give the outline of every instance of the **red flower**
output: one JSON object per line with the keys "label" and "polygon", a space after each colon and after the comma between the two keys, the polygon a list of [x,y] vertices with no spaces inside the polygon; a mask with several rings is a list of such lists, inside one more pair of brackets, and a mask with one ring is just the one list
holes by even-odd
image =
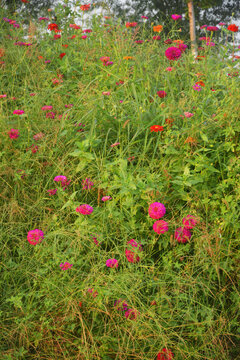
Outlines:
{"label": "red flower", "polygon": [[56,23],[52,23],[48,25],[48,30],[52,31],[53,30],[58,30],[58,25]]}
{"label": "red flower", "polygon": [[151,132],[160,132],[164,130],[164,127],[159,125],[154,125],[150,127]]}
{"label": "red flower", "polygon": [[21,0],[23,4],[24,3],[29,3],[29,1],[27,0]]}
{"label": "red flower", "polygon": [[157,360],[172,360],[173,358],[173,352],[172,354],[171,350],[167,350],[166,348],[163,348],[162,351],[157,354]]}
{"label": "red flower", "polygon": [[233,24],[229,25],[227,29],[230,31],[235,32],[239,31],[238,30],[238,26],[234,25],[236,24]]}
{"label": "red flower", "polygon": [[89,10],[91,5],[89,4],[85,4],[87,5],[81,5],[80,8],[82,11],[86,11]]}
{"label": "red flower", "polygon": [[167,96],[167,93],[165,91],[161,90],[162,91],[158,91],[157,94],[160,98],[163,98]]}
{"label": "red flower", "polygon": [[66,55],[66,53],[62,53],[59,55],[61,59]]}

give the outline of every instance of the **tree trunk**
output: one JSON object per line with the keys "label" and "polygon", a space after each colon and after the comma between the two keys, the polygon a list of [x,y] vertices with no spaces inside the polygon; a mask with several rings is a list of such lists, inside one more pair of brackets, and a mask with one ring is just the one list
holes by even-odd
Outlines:
{"label": "tree trunk", "polygon": [[193,1],[188,1],[188,10],[190,26],[190,35],[191,45],[192,53],[194,57],[195,58],[196,58],[198,54],[197,53],[196,33],[195,30],[195,17],[194,12]]}

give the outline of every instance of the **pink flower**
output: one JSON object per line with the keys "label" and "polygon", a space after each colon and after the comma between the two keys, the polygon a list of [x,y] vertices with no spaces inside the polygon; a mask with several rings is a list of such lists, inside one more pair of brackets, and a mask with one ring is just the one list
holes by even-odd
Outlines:
{"label": "pink flower", "polygon": [[94,288],[90,288],[86,291],[88,291],[88,293],[92,294],[92,297],[95,298],[98,294],[98,292],[93,290],[95,289]]}
{"label": "pink flower", "polygon": [[148,18],[147,16],[141,16],[141,18],[145,19],[149,19]]}
{"label": "pink flower", "polygon": [[44,234],[43,231],[42,231],[38,229],[34,229],[36,230],[31,230],[28,232],[27,239],[29,243],[35,246],[36,245],[41,242],[44,238]]}
{"label": "pink flower", "polygon": [[57,189],[50,189],[46,191],[48,192],[50,196],[55,195],[57,191]]}
{"label": "pink flower", "polygon": [[176,60],[180,58],[182,54],[181,50],[177,47],[169,47],[165,52],[165,56],[170,60]]}
{"label": "pink flower", "polygon": [[54,179],[54,181],[59,182],[61,182],[61,184],[64,191],[69,184],[70,184],[71,180],[67,180],[67,177],[65,176],[59,175],[61,176],[56,176]]}
{"label": "pink flower", "polygon": [[195,90],[198,91],[198,92],[202,90],[202,87],[200,85],[196,84],[193,86],[194,91]]}
{"label": "pink flower", "polygon": [[43,111],[49,110],[52,110],[53,108],[53,106],[46,106],[48,105],[44,106],[41,108]]}
{"label": "pink flower", "polygon": [[14,109],[13,114],[20,115],[24,113],[26,113],[22,110],[15,110]]}
{"label": "pink flower", "polygon": [[175,230],[175,239],[180,243],[185,243],[189,241],[191,237],[191,232],[187,229],[184,227],[180,227]]}
{"label": "pink flower", "polygon": [[99,235],[97,234],[93,235],[89,235],[91,236],[94,243],[98,246],[99,246],[99,241],[98,243],[97,237],[99,237]]}
{"label": "pink flower", "polygon": [[182,19],[182,16],[180,15],[175,14],[171,15],[171,16],[173,20],[177,20]]}
{"label": "pink flower", "polygon": [[54,119],[55,117],[55,113],[51,112],[47,112],[49,113],[46,113],[46,118],[49,118]]}
{"label": "pink flower", "polygon": [[19,130],[17,129],[11,129],[8,133],[9,137],[12,139],[17,139],[19,136]]}
{"label": "pink flower", "polygon": [[182,53],[186,50],[188,46],[185,44],[179,44],[177,45],[180,50]]}
{"label": "pink flower", "polygon": [[207,25],[203,25],[199,28],[202,29],[203,29],[207,27]]}
{"label": "pink flower", "polygon": [[140,252],[143,250],[142,247],[142,245],[138,243],[136,243],[138,242],[134,240],[136,239],[132,239],[130,240],[126,243],[132,246],[132,248],[138,248]]}
{"label": "pink flower", "polygon": [[168,67],[164,70],[169,71],[173,71],[175,69],[172,67]]}
{"label": "pink flower", "polygon": [[81,32],[85,33],[91,33],[93,31],[90,29],[86,29]]}
{"label": "pink flower", "polygon": [[111,196],[104,196],[104,198],[103,196],[101,200],[104,201],[104,202],[109,200],[112,199]]}
{"label": "pink flower", "polygon": [[184,112],[184,116],[187,118],[191,118],[194,114],[193,114],[189,112]]}
{"label": "pink flower", "polygon": [[153,225],[153,230],[158,234],[162,234],[168,231],[168,223],[166,221],[162,220],[160,220],[156,221]]}
{"label": "pink flower", "polygon": [[90,215],[93,211],[93,207],[91,207],[91,206],[87,204],[82,204],[84,205],[81,205],[76,208],[76,212],[78,212],[84,215]]}
{"label": "pink flower", "polygon": [[30,93],[30,96],[35,96],[37,94],[33,93]]}
{"label": "pink flower", "polygon": [[183,218],[182,223],[184,228],[187,229],[192,229],[197,224],[197,220],[195,216],[191,215],[187,215],[187,216]]}
{"label": "pink flower", "polygon": [[135,320],[139,314],[139,312],[137,310],[133,309],[128,309],[125,313],[125,317],[130,320]]}
{"label": "pink flower", "polygon": [[[114,308],[115,306],[117,310],[126,311],[128,310],[128,304],[124,301],[126,300],[122,300],[120,297],[120,299],[115,301],[114,304]],[[119,305],[121,306],[118,306]]]}
{"label": "pink flower", "polygon": [[36,134],[33,136],[33,138],[36,142],[37,141],[43,138],[44,136],[45,135],[41,132]]}
{"label": "pink flower", "polygon": [[166,210],[165,206],[161,203],[157,202],[153,202],[149,207],[148,212],[150,217],[154,219],[158,219],[163,217],[165,215],[166,211]]}
{"label": "pink flower", "polygon": [[162,91],[158,91],[157,94],[160,98],[163,98],[167,96],[167,93],[165,91],[161,90]]}
{"label": "pink flower", "polygon": [[161,37],[159,36],[153,36],[153,40],[161,40]]}
{"label": "pink flower", "polygon": [[208,26],[207,29],[209,31],[213,31],[211,32],[216,31],[217,31],[220,29],[216,26]]}
{"label": "pink flower", "polygon": [[136,263],[140,261],[140,257],[132,251],[127,249],[126,248],[125,253],[126,257],[128,261],[132,263]]}
{"label": "pink flower", "polygon": [[114,259],[108,259],[106,262],[106,266],[112,268],[117,268],[118,266],[118,261],[117,260],[113,258]]}
{"label": "pink flower", "polygon": [[66,270],[72,267],[74,265],[67,262],[63,263],[65,264],[61,263],[60,266],[62,270]]}
{"label": "pink flower", "polygon": [[113,144],[111,144],[111,147],[114,147],[120,144],[121,143],[117,142]]}
{"label": "pink flower", "polygon": [[87,37],[87,35],[82,35],[81,37],[82,39],[86,39]]}
{"label": "pink flower", "polygon": [[226,23],[221,22],[217,25],[222,26],[226,25]]}
{"label": "pink flower", "polygon": [[32,154],[36,153],[38,150],[39,149],[38,146],[33,144],[32,146],[31,144],[31,150]]}
{"label": "pink flower", "polygon": [[85,178],[87,179],[82,180],[82,183],[83,189],[88,190],[90,190],[94,185],[94,184],[91,180],[90,178]]}
{"label": "pink flower", "polygon": [[102,92],[102,96],[103,95],[109,96],[111,94],[108,90],[108,92],[104,91],[106,92]]}
{"label": "pink flower", "polygon": [[64,106],[66,107],[64,108],[69,108],[73,107],[73,104],[69,104]]}
{"label": "pink flower", "polygon": [[6,94],[2,94],[1,96],[0,94],[0,98],[6,98],[8,96]]}

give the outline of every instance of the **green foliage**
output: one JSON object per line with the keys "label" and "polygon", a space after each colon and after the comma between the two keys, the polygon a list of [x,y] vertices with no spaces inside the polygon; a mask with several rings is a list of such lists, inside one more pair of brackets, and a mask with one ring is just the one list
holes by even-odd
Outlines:
{"label": "green foliage", "polygon": [[[164,347],[172,350],[175,360],[232,360],[238,357],[239,327],[239,217],[240,213],[239,160],[240,153],[239,138],[239,81],[228,30],[222,28],[220,40],[212,34],[216,47],[202,46],[203,60],[195,60],[187,49],[178,61],[170,62],[164,55],[167,48],[166,39],[184,40],[177,24],[164,27],[159,41],[153,41],[154,31],[142,21],[137,29],[128,29],[113,19],[105,19],[105,27],[101,16],[94,14],[92,25],[77,3],[77,9],[67,9],[60,5],[54,10],[62,29],[61,38],[54,40],[55,33],[45,31],[47,24],[36,24],[36,37],[26,41],[27,30],[22,26],[18,29],[5,22],[0,27],[2,42],[0,83],[1,87],[0,111],[1,255],[0,359],[52,359],[153,360]],[[149,204],[160,201],[167,208],[163,220],[168,222],[168,231],[160,235],[153,231],[154,220],[148,214]],[[175,230],[182,225],[182,220],[188,213],[199,219],[187,244],[178,243],[174,237]],[[142,244],[142,251],[135,249],[141,261],[131,264],[124,255],[131,238]],[[33,246],[27,240],[28,231],[39,228],[46,235],[40,244]],[[127,318],[125,312],[118,309],[115,302],[120,299],[138,312],[136,319]],[[93,30],[84,41],[81,31],[68,27],[75,22]],[[93,208],[92,215],[82,215],[75,211],[80,204],[90,204]],[[71,182],[65,188],[53,179],[63,174]],[[106,261],[112,257],[118,260],[119,268],[107,268]],[[95,183],[92,188],[84,189],[83,183],[87,177]],[[114,64],[105,67],[100,59],[107,55]],[[15,139],[8,137],[11,129],[19,129],[19,137]],[[66,261],[74,266],[64,271],[59,266]],[[15,41],[32,42],[31,46],[16,46]],[[199,92],[192,88],[197,81],[204,82]],[[150,131],[153,125],[163,126],[163,132]],[[164,89],[168,95],[161,99],[156,93]],[[24,109],[24,115],[13,115],[15,109]],[[42,106],[53,105],[53,110],[42,111]],[[19,23],[24,14],[11,16]],[[56,188],[58,193],[49,196],[48,190]],[[102,196],[111,196],[112,200],[102,201]],[[78,13],[79,22],[73,20]],[[139,45],[135,40],[145,40]]]}

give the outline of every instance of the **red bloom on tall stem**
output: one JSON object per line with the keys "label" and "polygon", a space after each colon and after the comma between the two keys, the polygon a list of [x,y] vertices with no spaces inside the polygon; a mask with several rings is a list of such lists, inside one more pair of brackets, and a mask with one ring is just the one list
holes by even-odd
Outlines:
{"label": "red bloom on tall stem", "polygon": [[82,11],[86,11],[89,10],[91,5],[89,4],[85,4],[87,5],[81,5],[80,8]]}
{"label": "red bloom on tall stem", "polygon": [[52,23],[48,25],[48,30],[52,31],[53,30],[58,30],[58,25],[56,23]]}
{"label": "red bloom on tall stem", "polygon": [[159,125],[154,125],[150,127],[151,132],[160,132],[164,130],[164,127]]}
{"label": "red bloom on tall stem", "polygon": [[237,26],[234,24],[230,24],[227,29],[230,31],[235,32],[239,31],[238,30],[238,26]]}

